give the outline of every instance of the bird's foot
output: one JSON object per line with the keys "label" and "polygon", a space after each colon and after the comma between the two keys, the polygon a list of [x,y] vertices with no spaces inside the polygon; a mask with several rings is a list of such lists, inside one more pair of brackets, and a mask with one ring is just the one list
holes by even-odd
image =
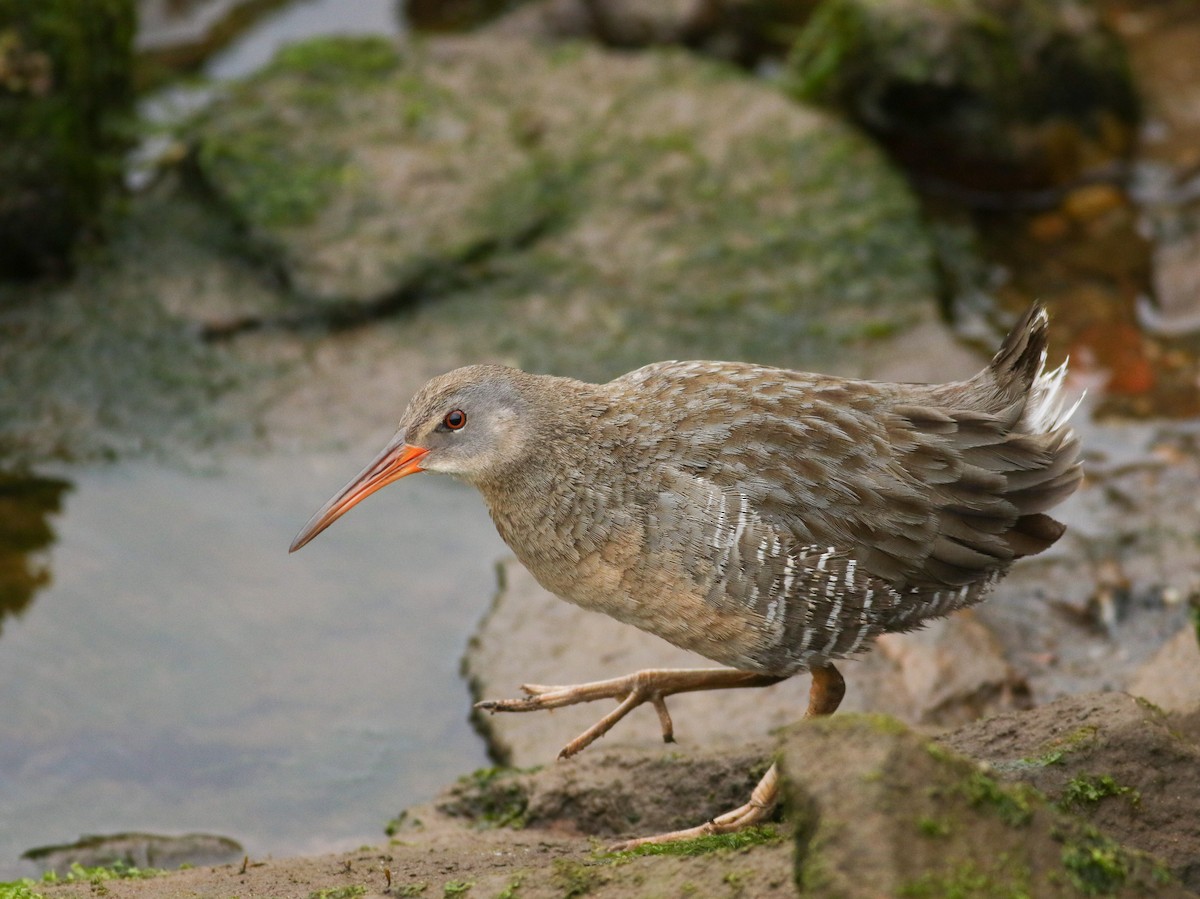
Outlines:
{"label": "bird's foot", "polygon": [[573,756],[605,734],[632,710],[641,704],[650,703],[656,709],[665,742],[674,742],[673,726],[664,698],[677,693],[705,690],[768,686],[784,678],[730,669],[713,669],[647,669],[614,679],[571,686],[522,685],[522,689],[526,696],[518,699],[486,700],[475,704],[476,709],[492,712],[522,712],[556,708],[607,698],[619,700],[618,706],[566,745],[559,753],[560,759]]}
{"label": "bird's foot", "polygon": [[749,801],[741,806],[700,825],[690,828],[625,841],[609,847],[609,851],[616,852],[624,851],[641,846],[692,839],[705,836],[732,833],[762,823],[770,818],[778,801],[779,789],[779,773],[777,764],[773,764],[753,790]]}
{"label": "bird's foot", "polygon": [[[644,845],[677,841],[712,835],[732,833],[768,820],[777,804],[780,789],[778,764],[774,762],[755,787],[748,803],[696,827],[629,840],[610,847],[612,851],[621,851]],[[830,715],[835,712],[844,696],[845,682],[833,663],[813,668],[808,707],[804,717],[809,718]]]}

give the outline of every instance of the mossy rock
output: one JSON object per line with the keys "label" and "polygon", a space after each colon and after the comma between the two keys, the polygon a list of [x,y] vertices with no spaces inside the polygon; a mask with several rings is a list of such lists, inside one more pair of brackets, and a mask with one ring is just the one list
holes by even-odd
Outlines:
{"label": "mossy rock", "polygon": [[95,222],[107,193],[119,179],[132,97],[132,44],[136,17],[133,0],[0,0],[0,133],[5,137],[0,143],[0,277],[27,277],[65,268],[78,235]]}
{"label": "mossy rock", "polygon": [[797,97],[838,107],[882,139],[905,164],[922,173],[973,186],[995,188],[1039,186],[1069,180],[1088,167],[1108,162],[1131,150],[1137,113],[1136,93],[1124,46],[1101,22],[1089,0],[826,0],[798,39],[789,65]]}
{"label": "mossy rock", "polygon": [[789,730],[782,758],[790,815],[796,828],[796,880],[804,895],[849,897],[889,895],[918,899],[949,896],[980,897],[1172,896],[1187,896],[1162,863],[1148,854],[1121,846],[1094,827],[1062,811],[1029,785],[999,783],[988,770],[881,716],[846,715],[803,722]]}
{"label": "mossy rock", "polygon": [[933,313],[935,288],[930,242],[906,183],[860,133],[738,72],[672,50],[625,56],[582,45],[540,46],[493,37],[431,41],[396,52],[371,72],[325,77],[311,60],[387,54],[378,43],[328,41],[295,49],[211,111],[195,130],[198,170],[248,229],[259,251],[282,271],[298,302],[331,307],[428,299],[413,327],[455,327],[466,355],[599,378],[663,357],[713,356],[817,367],[839,365],[849,345],[902,330]]}
{"label": "mossy rock", "polygon": [[988,758],[997,779],[1028,784],[1057,805],[1104,832],[1119,835],[1123,844],[1150,852],[1161,858],[1186,887],[1196,892],[1200,887],[1200,833],[1196,828],[1196,793],[1189,788],[1200,765],[1199,715],[1170,715],[1125,692],[1069,696],[1028,712],[1000,714],[966,726],[942,737],[944,744],[966,755]]}
{"label": "mossy rock", "polygon": [[694,751],[649,753],[617,746],[582,756],[569,765],[553,764],[531,769],[489,768],[473,772],[446,790],[436,803],[439,812],[483,828],[559,828],[609,839],[677,830],[722,813],[743,803],[769,764],[769,750],[744,748],[732,753]]}
{"label": "mossy rock", "polygon": [[[324,302],[377,300],[470,259],[481,247],[519,235],[537,219],[538,211],[512,209],[510,184],[523,181],[529,162],[495,111],[450,92],[423,73],[425,55],[415,49],[402,56],[388,42],[373,37],[315,40],[287,48],[262,72],[236,87],[199,125],[196,158],[200,172],[268,256],[277,258],[292,288],[303,297]],[[490,214],[491,206],[505,200],[507,216]]]}

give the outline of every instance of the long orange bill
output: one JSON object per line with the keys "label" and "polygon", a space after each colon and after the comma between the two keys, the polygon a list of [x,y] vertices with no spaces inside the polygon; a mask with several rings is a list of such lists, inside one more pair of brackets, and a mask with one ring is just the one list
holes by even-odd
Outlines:
{"label": "long orange bill", "polygon": [[385,486],[403,477],[423,470],[418,463],[428,453],[427,449],[406,444],[397,439],[387,446],[364,470],[317,511],[295,538],[288,552],[294,552],[305,545],[360,501]]}

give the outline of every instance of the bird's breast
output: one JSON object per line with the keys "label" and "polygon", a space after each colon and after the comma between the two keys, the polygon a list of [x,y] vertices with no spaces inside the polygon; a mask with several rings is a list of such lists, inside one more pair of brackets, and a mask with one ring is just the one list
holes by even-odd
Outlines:
{"label": "bird's breast", "polygon": [[564,600],[631,625],[712,660],[746,670],[759,670],[754,658],[761,640],[755,615],[732,604],[714,604],[711,600],[712,586],[704,571],[695,569],[692,560],[651,533],[656,520],[635,506],[617,510],[607,509],[601,519],[584,501],[568,515],[549,505],[529,502],[521,504],[498,504],[490,509],[499,533],[518,558],[542,586]]}

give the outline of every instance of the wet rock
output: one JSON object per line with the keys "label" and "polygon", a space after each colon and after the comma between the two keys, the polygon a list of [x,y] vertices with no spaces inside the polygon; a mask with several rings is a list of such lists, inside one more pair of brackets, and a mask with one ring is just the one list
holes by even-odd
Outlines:
{"label": "wet rock", "polygon": [[1020,785],[1002,785],[972,761],[931,743],[889,718],[874,716],[838,716],[799,724],[787,732],[781,760],[797,846],[797,880],[804,895],[840,897],[982,895],[1077,896],[1082,892],[1125,896],[1186,895],[1178,886],[1163,884],[1161,865],[1151,858],[1121,846],[1097,830],[1057,809],[1034,791]]}
{"label": "wet rock", "polygon": [[1005,658],[1003,646],[987,626],[969,609],[957,615],[935,621],[919,631],[901,634],[885,634],[878,638],[873,656],[865,664],[872,667],[887,668],[869,679],[855,673],[867,697],[864,707],[896,716],[908,722],[937,725],[959,724],[1004,709],[1027,707],[1030,702],[1028,686]]}
{"label": "wet rock", "polygon": [[719,753],[701,747],[688,752],[623,748],[594,749],[569,760],[558,761],[527,770],[500,768],[484,769],[462,778],[439,798],[435,805],[440,812],[484,826],[531,827],[609,838],[649,834],[690,827],[742,805],[771,762],[771,743],[764,742]]}
{"label": "wet rock", "polygon": [[940,742],[957,752],[986,761],[1000,780],[1029,784],[1056,803],[1107,833],[1118,836],[1123,845],[1158,855],[1189,890],[1200,890],[1200,815],[1194,783],[1200,760],[1200,743],[1196,738],[1199,715],[1171,716],[1144,701],[1120,692],[1069,697],[1027,712],[1006,713],[964,727],[941,738]]}
{"label": "wet rock", "polygon": [[203,44],[213,37],[214,32],[226,29],[223,23],[236,16],[243,7],[262,4],[261,0],[203,0],[181,3],[176,0],[138,0],[138,33],[136,39],[137,49],[142,52]]}
{"label": "wet rock", "polygon": [[1,0],[0,5],[0,131],[4,136],[0,149],[0,277],[28,277],[66,270],[77,237],[98,224],[98,215],[107,195],[117,185],[128,134],[127,121],[132,101],[132,45],[135,22],[133,0],[45,0],[34,5],[18,0]]}
{"label": "wet rock", "polygon": [[[723,753],[594,749],[575,759],[527,772],[484,770],[459,781],[433,805],[410,809],[397,823],[397,838],[379,849],[361,848],[335,856],[264,859],[255,864],[192,869],[113,885],[114,894],[145,899],[183,895],[302,896],[325,890],[459,894],[469,882],[473,894],[622,897],[665,895],[795,897],[797,873],[807,896],[1189,896],[1155,860],[1129,847],[1151,844],[1160,828],[1163,847],[1174,842],[1180,878],[1192,878],[1186,858],[1197,858],[1192,832],[1200,816],[1189,780],[1200,720],[1169,718],[1165,730],[1154,712],[1123,696],[1091,696],[1037,710],[1013,713],[954,733],[947,749],[882,716],[842,715],[789,728],[783,752],[791,803],[776,837],[768,829],[744,842],[696,841],[656,855],[607,856],[594,851],[613,835],[641,835],[699,820],[738,802],[765,762],[766,747]],[[1146,787],[1137,804],[1150,816],[1141,824],[1118,766],[1106,782],[1097,766],[1116,745],[1140,761]],[[51,899],[87,896],[89,882],[37,885]],[[1050,799],[1008,779],[1063,776],[1061,788],[1047,781]],[[1155,784],[1157,761],[1165,761],[1161,786]],[[1144,844],[1126,838],[1141,833]]]}
{"label": "wet rock", "polygon": [[228,101],[208,117],[196,155],[200,171],[264,246],[277,254],[292,287],[302,295],[329,300],[371,301],[392,295],[439,267],[463,263],[487,245],[511,241],[539,225],[543,214],[533,193],[523,197],[521,188],[529,161],[489,103],[462,103],[421,73],[421,62],[401,69],[402,60],[386,40],[365,38],[317,41],[285,48],[269,69],[236,89]]}
{"label": "wet rock", "polygon": [[23,853],[22,858],[38,863],[44,869],[65,877],[74,865],[92,867],[124,865],[141,869],[154,868],[170,869],[184,865],[209,865],[226,864],[241,858],[245,852],[239,843],[227,837],[200,833],[175,836],[131,832],[107,835],[88,835],[73,843],[35,848]]}
{"label": "wet rock", "polygon": [[594,377],[612,375],[653,359],[701,355],[850,367],[845,349],[929,320],[934,285],[930,246],[906,187],[864,139],[823,115],[796,106],[764,84],[674,52],[654,52],[633,57],[577,46],[555,50],[494,38],[438,41],[396,53],[380,43],[319,42],[295,48],[220,104],[196,131],[199,169],[302,298],[330,307],[436,297],[441,319],[456,324],[478,359],[480,346],[527,365]]}
{"label": "wet rock", "polygon": [[954,3],[868,2],[861,0],[833,0],[822,5],[798,40],[791,63],[799,96],[836,105],[882,139],[906,166],[931,178],[979,188],[1034,187],[1067,182],[1087,169],[1122,157],[1131,148],[1137,103],[1123,46],[1101,23],[1097,12],[1088,2],[969,0]]}
{"label": "wet rock", "polygon": [[1195,627],[1189,623],[1130,679],[1128,690],[1131,694],[1145,699],[1157,706],[1172,712],[1188,712],[1200,710],[1200,638]]}

